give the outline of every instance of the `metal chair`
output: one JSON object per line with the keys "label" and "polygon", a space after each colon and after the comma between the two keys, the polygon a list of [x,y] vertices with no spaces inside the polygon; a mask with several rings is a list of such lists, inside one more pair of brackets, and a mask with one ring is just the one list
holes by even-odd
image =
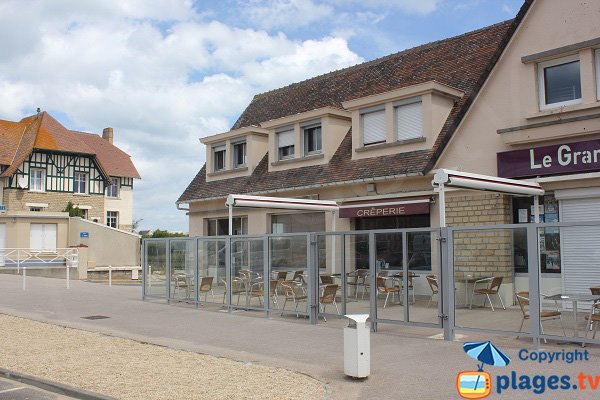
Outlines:
{"label": "metal chair", "polygon": [[[505,306],[501,297],[499,293],[499,289],[503,281],[503,277],[493,277],[489,278],[483,278],[474,282],[470,305],[468,309],[472,309],[472,306],[474,295],[485,295],[488,301],[490,302],[491,310],[495,311],[491,300],[490,295],[497,295],[500,300],[502,306],[504,310],[506,310]],[[483,287],[477,288],[478,283],[486,283],[489,282],[489,286],[482,288]],[[486,299],[484,297],[483,306],[484,308]]]}
{"label": "metal chair", "polygon": [[351,286],[355,286],[355,298],[358,299],[358,290],[361,285],[363,289],[361,299],[364,299],[364,295],[366,290],[366,288],[370,286],[368,281],[369,273],[369,269],[358,269],[346,275],[350,278],[354,277],[354,280],[347,280],[347,285]]}
{"label": "metal chair", "polygon": [[[244,281],[241,278],[237,277],[233,277],[231,286],[232,288],[232,298],[233,300],[233,296],[237,294],[238,298],[237,299],[237,305],[239,305],[239,302],[241,294],[245,293],[244,285]],[[223,296],[223,304],[225,304],[226,294],[227,296],[228,285],[226,280],[222,278],[221,282],[225,285],[225,290]]]}
{"label": "metal chair", "polygon": [[[322,308],[321,313],[325,313],[326,306],[329,304],[333,304],[335,306],[338,316],[340,312],[336,302],[336,295],[338,288],[338,284],[328,284],[323,288],[323,292],[319,300],[320,304]],[[325,315],[324,320],[326,321]]]}
{"label": "metal chair", "polygon": [[[518,303],[522,312],[523,316],[519,332],[522,332],[525,321],[526,320],[530,319],[530,314],[526,307],[529,306],[529,292],[525,291],[515,293]],[[542,321],[543,320],[559,319],[561,324],[562,330],[565,337],[566,335],[562,319],[562,314],[557,306],[556,310],[540,310],[540,331],[543,336],[544,332]],[[544,338],[544,342],[547,343],[545,336]]]}
{"label": "metal chair", "polygon": [[214,302],[214,292],[212,288],[213,279],[215,278],[211,277],[200,277],[199,286],[199,296],[201,296],[203,292],[205,295],[205,302],[207,302],[207,297],[209,292],[211,293],[213,302]]}
{"label": "metal chair", "polygon": [[[593,334],[592,339],[595,339],[596,334],[599,329],[600,325],[600,302],[595,302],[593,305],[589,315],[584,318],[588,321],[586,325],[586,334],[585,336],[586,340],[588,335],[589,331],[593,330]],[[590,288],[592,295],[600,296],[600,287],[594,287]]]}
{"label": "metal chair", "polygon": [[296,316],[299,317],[298,308],[299,302],[303,301],[307,303],[307,296],[300,285],[296,282],[292,281],[284,281],[280,283],[285,299],[284,304],[282,308],[282,316],[284,313],[285,307],[288,301],[294,301],[295,305]]}
{"label": "metal chair", "polygon": [[383,277],[377,277],[377,294],[385,294],[386,296],[383,309],[387,306],[388,299],[390,294],[392,294],[392,302],[395,294],[397,294],[399,298],[401,289],[396,286],[388,286],[387,283],[391,278]]}

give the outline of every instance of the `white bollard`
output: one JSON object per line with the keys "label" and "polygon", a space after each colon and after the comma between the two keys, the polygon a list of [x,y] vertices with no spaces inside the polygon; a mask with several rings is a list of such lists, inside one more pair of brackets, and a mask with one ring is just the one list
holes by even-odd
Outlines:
{"label": "white bollard", "polygon": [[66,285],[67,289],[70,289],[70,270],[69,265],[67,260],[66,269]]}
{"label": "white bollard", "polygon": [[26,267],[23,267],[22,269],[23,273],[22,290],[25,291],[26,289]]}
{"label": "white bollard", "polygon": [[109,265],[109,287],[112,287],[112,267],[113,266]]}
{"label": "white bollard", "polygon": [[148,287],[152,287],[152,268],[149,264],[148,269]]}

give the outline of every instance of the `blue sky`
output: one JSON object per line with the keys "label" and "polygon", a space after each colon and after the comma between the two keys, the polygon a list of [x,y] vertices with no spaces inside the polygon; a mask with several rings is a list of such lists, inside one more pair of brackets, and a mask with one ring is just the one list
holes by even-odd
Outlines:
{"label": "blue sky", "polygon": [[141,219],[140,228],[187,231],[187,217],[175,208],[175,201],[204,163],[205,155],[198,138],[227,131],[255,94],[422,44],[463,33],[514,17],[523,0],[223,0],[219,1],[163,0],[1,0],[0,8],[0,119],[15,120],[34,113],[37,106],[49,112],[68,128],[99,133],[107,126],[114,127],[116,144],[132,155],[143,179],[136,183],[134,220]]}

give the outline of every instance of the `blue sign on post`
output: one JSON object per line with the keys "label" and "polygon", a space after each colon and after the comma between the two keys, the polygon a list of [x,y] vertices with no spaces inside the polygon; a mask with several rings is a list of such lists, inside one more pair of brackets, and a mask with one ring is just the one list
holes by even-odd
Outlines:
{"label": "blue sign on post", "polygon": [[85,232],[84,231],[80,232],[80,238],[89,238],[89,232]]}

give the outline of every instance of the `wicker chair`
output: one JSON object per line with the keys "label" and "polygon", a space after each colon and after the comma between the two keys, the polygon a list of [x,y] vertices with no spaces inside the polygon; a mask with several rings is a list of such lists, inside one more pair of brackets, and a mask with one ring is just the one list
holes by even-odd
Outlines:
{"label": "wicker chair", "polygon": [[434,296],[439,294],[439,290],[438,281],[436,275],[431,274],[426,276],[427,282],[429,285],[432,292],[429,300],[427,304],[428,308],[430,304],[433,300]]}
{"label": "wicker chair", "polygon": [[303,301],[307,304],[307,296],[303,289],[301,285],[294,281],[284,281],[280,283],[282,291],[285,298],[284,304],[282,308],[282,314],[283,316],[287,302],[291,301],[295,303],[295,307],[294,311],[296,311],[296,316],[299,317],[298,308],[298,304]]}
{"label": "wicker chair", "polygon": [[377,294],[385,294],[386,296],[383,309],[386,307],[390,294],[392,294],[392,300],[393,302],[394,295],[398,295],[399,298],[401,289],[396,286],[391,286],[391,287],[387,285],[388,280],[391,280],[391,278],[383,277],[377,277]]}
{"label": "wicker chair", "polygon": [[[322,308],[321,312],[325,314],[326,307],[328,304],[332,304],[335,306],[337,314],[340,314],[340,312],[336,302],[336,296],[338,288],[338,284],[328,284],[323,288],[323,292],[319,300],[320,304]],[[324,318],[325,322],[326,320],[325,316]]]}
{"label": "wicker chair", "polygon": [[[522,292],[515,293],[517,300],[523,316],[519,332],[522,332],[525,321],[530,319],[530,312],[526,309],[529,305],[529,292],[524,291]],[[540,331],[543,336],[544,332],[542,321],[543,320],[560,319],[561,326],[564,337],[566,334],[562,319],[562,315],[557,305],[556,310],[540,310]],[[548,342],[544,336],[544,343]]]}
{"label": "wicker chair", "polygon": [[[585,334],[586,340],[589,331],[593,329],[594,333],[593,334],[592,339],[595,339],[595,337],[600,325],[600,302],[596,302],[592,307],[590,314],[584,318],[588,321],[586,325],[586,336]],[[600,287],[591,287],[590,290],[592,294],[596,296],[600,296]]]}
{"label": "wicker chair", "polygon": [[[503,277],[493,277],[491,278],[485,278],[475,281],[471,298],[469,309],[473,309],[472,308],[473,299],[475,295],[485,295],[483,303],[483,307],[485,307],[486,297],[488,301],[489,301],[492,311],[495,311],[491,300],[490,295],[497,295],[499,299],[504,310],[506,310],[505,306],[501,297],[499,293],[499,290],[503,280]],[[477,288],[477,285],[481,283],[489,283],[488,287],[481,287]]]}
{"label": "wicker chair", "polygon": [[211,293],[213,302],[214,302],[214,292],[212,288],[213,281],[214,277],[201,277],[198,286],[199,284],[199,297],[201,297],[203,292],[205,296],[205,302],[207,302],[207,297],[209,292]]}

